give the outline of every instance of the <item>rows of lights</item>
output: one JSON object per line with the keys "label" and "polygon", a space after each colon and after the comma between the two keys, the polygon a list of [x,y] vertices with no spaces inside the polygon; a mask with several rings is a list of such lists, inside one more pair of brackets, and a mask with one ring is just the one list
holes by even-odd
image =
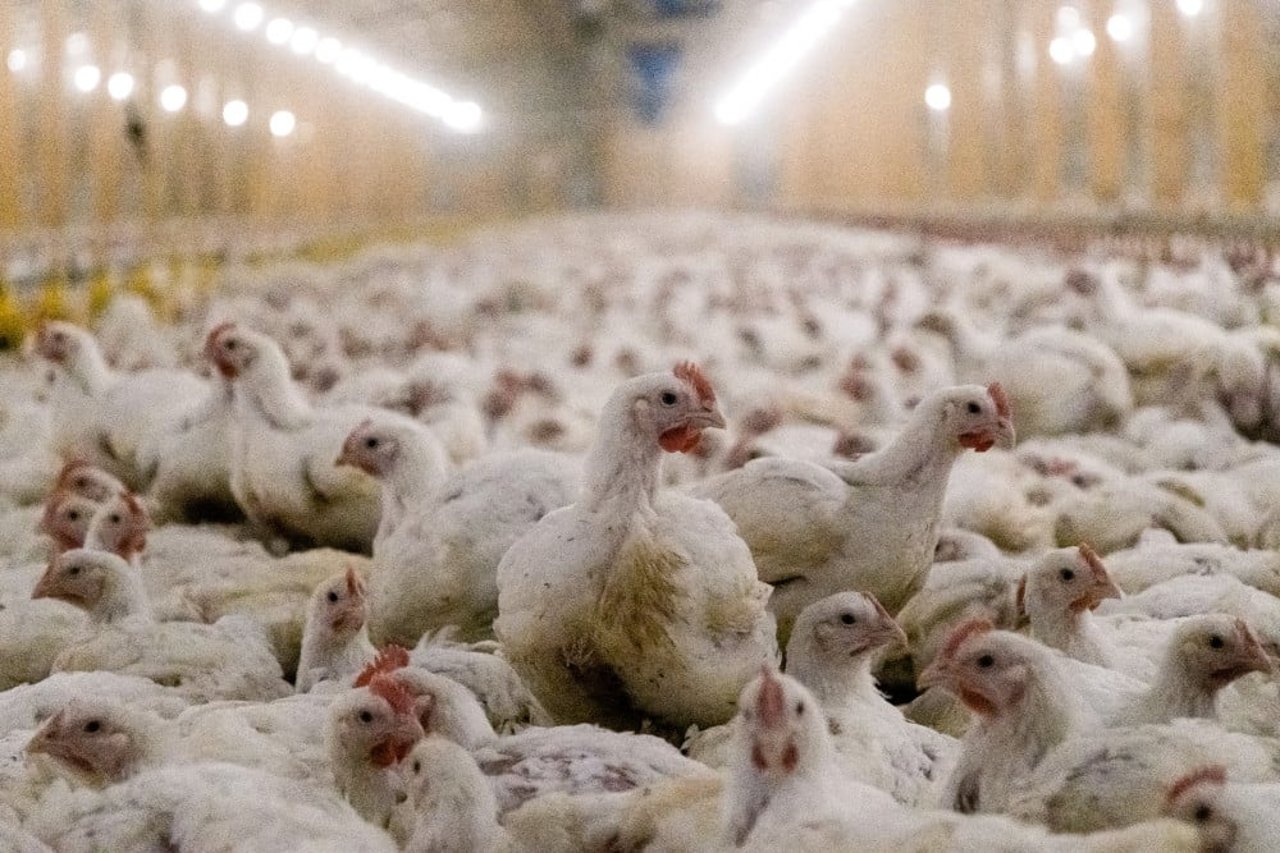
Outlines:
{"label": "rows of lights", "polygon": [[[129,100],[136,87],[134,75],[124,71],[117,71],[106,79],[106,92],[112,100],[119,102]],[[77,91],[86,94],[94,92],[102,82],[102,71],[97,65],[84,64],[75,68],[72,75],[72,84]],[[172,84],[161,89],[158,100],[162,109],[170,113],[178,113],[186,107],[189,97],[187,90],[182,85]],[[269,117],[268,126],[273,136],[284,137],[291,135],[296,127],[296,117],[289,110],[278,110]],[[236,99],[225,103],[222,112],[223,121],[230,127],[240,127],[247,123],[250,110],[244,101]],[[28,67],[30,58],[25,50],[15,49],[8,54],[6,64],[11,73],[20,73]],[[73,54],[84,53],[86,49],[85,36],[79,32],[67,38],[67,51]]]}
{"label": "rows of lights", "polygon": [[730,90],[715,106],[716,119],[727,126],[739,124],[753,114],[767,94],[826,36],[833,30],[854,0],[814,0],[806,10],[759,61],[748,69]]}
{"label": "rows of lights", "polygon": [[[231,7],[227,0],[197,0],[199,7],[209,15],[219,15],[229,10],[231,23],[241,32],[252,33],[261,30],[269,44],[286,49],[300,57],[311,57],[321,64],[331,66],[340,74],[401,104],[438,119],[455,131],[469,133],[479,131],[483,120],[482,108],[474,102],[457,100],[435,87],[397,71],[354,48],[344,46],[338,39],[320,33],[312,27],[297,25],[286,17],[269,16],[262,6],[250,0]],[[277,126],[292,125],[282,119]]]}

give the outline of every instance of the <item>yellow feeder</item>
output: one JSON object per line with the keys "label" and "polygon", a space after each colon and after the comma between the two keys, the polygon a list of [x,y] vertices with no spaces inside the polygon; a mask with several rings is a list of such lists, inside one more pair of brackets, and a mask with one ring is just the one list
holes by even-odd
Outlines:
{"label": "yellow feeder", "polygon": [[20,348],[27,332],[27,325],[21,307],[15,298],[7,282],[0,279],[0,350],[16,350]]}
{"label": "yellow feeder", "polygon": [[107,270],[103,269],[93,275],[89,283],[87,296],[88,304],[87,308],[90,319],[97,319],[106,311],[114,297],[114,288],[111,276]]}
{"label": "yellow feeder", "polygon": [[56,273],[47,278],[37,293],[31,307],[31,319],[34,325],[51,320],[73,320],[73,312],[68,293],[68,286],[65,274]]}

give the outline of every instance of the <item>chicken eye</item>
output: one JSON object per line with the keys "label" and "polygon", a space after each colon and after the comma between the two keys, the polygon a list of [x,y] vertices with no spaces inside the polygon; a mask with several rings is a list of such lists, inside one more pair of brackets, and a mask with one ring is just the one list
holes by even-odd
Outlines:
{"label": "chicken eye", "polygon": [[993,656],[989,654],[986,654],[977,659],[977,665],[981,668],[989,668],[993,666],[995,662]]}
{"label": "chicken eye", "polygon": [[235,350],[237,347],[237,340],[233,339],[226,340],[224,345],[227,350]]}
{"label": "chicken eye", "polygon": [[331,603],[336,603],[339,599],[338,593],[335,591],[329,591],[327,595],[327,600]]}
{"label": "chicken eye", "polygon": [[365,710],[360,713],[359,718],[362,723],[371,723],[373,720],[373,716],[371,712]]}
{"label": "chicken eye", "polygon": [[74,510],[69,512],[67,516],[70,521],[78,521],[80,517],[80,513]]}
{"label": "chicken eye", "polygon": [[118,514],[113,514],[108,517],[109,522],[113,524],[117,524],[121,523],[121,516]]}
{"label": "chicken eye", "polygon": [[97,720],[91,720],[85,724],[84,729],[85,733],[97,733],[101,728],[101,723]]}
{"label": "chicken eye", "polygon": [[377,448],[379,444],[379,440],[375,437],[368,437],[364,443],[366,448],[372,450]]}
{"label": "chicken eye", "polygon": [[840,620],[843,624],[847,625],[851,625],[855,624],[856,620],[853,614],[849,613],[845,613],[841,615]]}
{"label": "chicken eye", "polygon": [[1068,568],[1065,568],[1060,570],[1059,574],[1061,579],[1065,582],[1069,582],[1075,579],[1075,574],[1073,570]]}
{"label": "chicken eye", "polygon": [[1224,646],[1224,639],[1219,635],[1214,635],[1210,636],[1208,644],[1212,649],[1222,649]]}
{"label": "chicken eye", "polygon": [[74,576],[78,575],[80,572],[80,566],[73,566],[68,568],[68,574]]}
{"label": "chicken eye", "polygon": [[412,767],[412,772],[415,774],[419,774],[421,771],[421,762],[418,760],[414,760]]}
{"label": "chicken eye", "polygon": [[1193,816],[1195,821],[1199,823],[1203,823],[1211,819],[1213,815],[1213,811],[1210,806],[1202,804],[1196,808]]}
{"label": "chicken eye", "polygon": [[797,703],[795,708],[795,712],[798,716],[803,714],[805,710],[805,702],[801,701]]}
{"label": "chicken eye", "polygon": [[662,393],[660,400],[664,406],[673,406],[678,402],[678,397],[676,393],[669,391],[667,391]]}
{"label": "chicken eye", "polygon": [[976,402],[968,402],[967,408],[968,412],[972,414],[979,414],[981,411],[981,406]]}

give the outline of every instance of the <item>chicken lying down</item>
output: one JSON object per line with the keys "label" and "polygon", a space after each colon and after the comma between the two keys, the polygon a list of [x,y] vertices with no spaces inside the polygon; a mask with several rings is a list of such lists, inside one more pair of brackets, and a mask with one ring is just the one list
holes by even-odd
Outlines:
{"label": "chicken lying down", "polygon": [[357,678],[357,684],[368,683],[379,677],[391,677],[414,696],[420,725],[428,734],[442,736],[467,749],[491,784],[502,814],[524,803],[558,791],[576,794],[632,789],[663,778],[708,772],[706,767],[683,757],[668,743],[648,735],[613,732],[590,724],[546,728],[532,727],[514,735],[498,737],[473,693],[450,678],[408,665],[402,650],[393,648],[384,652]]}
{"label": "chicken lying down", "polygon": [[552,717],[561,723],[591,721],[614,728],[636,728],[646,717],[681,730],[691,724],[710,725],[729,719],[740,687],[763,664],[777,657],[773,616],[765,609],[770,589],[758,580],[748,547],[736,534],[733,521],[714,503],[657,488],[661,453],[695,450],[703,429],[724,426],[711,385],[697,366],[683,362],[671,373],[645,374],[618,385],[601,414],[597,439],[586,462],[584,487],[577,503],[550,513],[510,547],[498,568],[499,616],[493,627],[510,662]]}
{"label": "chicken lying down", "polygon": [[1210,543],[1190,543],[1144,542],[1137,547],[1108,554],[1107,567],[1114,580],[1128,594],[1138,593],[1164,582],[1188,575],[1207,577],[1226,575],[1274,596],[1280,596],[1280,554],[1269,550],[1242,551],[1225,545]]}
{"label": "chicken lying down", "polygon": [[153,621],[138,572],[115,554],[79,549],[67,552],[52,562],[32,594],[58,598],[87,611],[93,624],[92,632],[75,640],[60,652],[52,667],[56,671],[109,671],[146,677],[195,700],[232,699],[273,699],[290,692],[262,627],[249,618],[231,615],[212,625],[181,622],[160,623]]}
{"label": "chicken lying down", "polygon": [[23,828],[61,853],[98,853],[105,850],[305,850],[309,853],[348,853],[354,849],[371,853],[392,853],[397,848],[385,833],[365,822],[332,791],[256,769],[214,762],[194,765],[167,766],[145,771],[123,783],[100,790],[53,788]]}
{"label": "chicken lying down", "polygon": [[376,483],[365,474],[336,462],[349,431],[375,411],[365,407],[322,408],[312,406],[291,379],[289,365],[278,344],[264,335],[228,323],[212,329],[206,341],[205,355],[234,387],[234,415],[231,431],[231,490],[248,519],[267,535],[293,543],[325,545],[368,553],[378,526],[380,511]]}
{"label": "chicken lying down", "polygon": [[123,375],[110,370],[92,334],[68,323],[52,322],[42,327],[36,337],[35,352],[54,366],[55,378],[52,403],[53,447],[65,459],[80,459],[104,469],[137,490],[147,486],[154,475],[161,447],[160,437],[198,405],[207,390],[204,382],[192,374],[173,370],[146,370]]}
{"label": "chicken lying down", "polygon": [[999,387],[959,386],[934,393],[919,404],[893,443],[853,462],[822,465],[783,459],[762,459],[693,487],[693,495],[715,501],[725,510],[750,548],[761,578],[775,587],[769,608],[778,616],[781,637],[788,637],[791,623],[805,606],[834,592],[851,589],[871,592],[894,614],[925,584],[937,542],[940,512],[952,465],[966,447],[982,452],[996,445],[1011,447],[1015,437],[1008,403]]}
{"label": "chicken lying down", "polygon": [[[901,628],[869,593],[839,593],[809,605],[799,616],[787,647],[786,671],[812,692],[821,704],[841,769],[852,778],[892,794],[897,801],[914,806],[933,802],[936,784],[946,776],[959,745],[951,738],[910,722],[877,691],[871,665],[889,646],[906,641]],[[695,734],[685,743],[686,755],[715,768],[729,764],[733,723]]]}
{"label": "chicken lying down", "polygon": [[1048,754],[1011,803],[1008,811],[1018,818],[1046,825],[1059,832],[1089,832],[1123,827],[1163,814],[1169,790],[1179,779],[1208,765],[1223,765],[1236,782],[1280,782],[1280,741],[1228,732],[1210,721],[1187,719],[1170,723],[1086,732],[1067,741]]}
{"label": "chicken lying down", "polygon": [[1188,774],[1172,784],[1166,794],[1165,813],[1196,826],[1204,839],[1206,849],[1228,851],[1235,853],[1263,853],[1280,848],[1280,827],[1274,819],[1280,806],[1280,783],[1248,783],[1229,780],[1227,770],[1221,765],[1211,765]]}
{"label": "chicken lying down", "polygon": [[424,633],[454,625],[461,639],[490,638],[498,600],[496,569],[508,548],[550,512],[572,502],[577,487],[576,462],[563,455],[536,450],[492,454],[447,477],[438,443],[425,426],[377,415],[358,426],[346,440],[339,462],[358,468],[381,482],[383,515],[373,546],[375,570],[372,576],[370,634],[380,644],[414,645]]}
{"label": "chicken lying down", "polygon": [[531,726],[549,726],[553,724],[551,718],[493,643],[462,644],[437,636],[425,636],[411,652],[410,662],[414,666],[451,679],[471,691],[481,705],[490,724],[498,734],[513,734]]}

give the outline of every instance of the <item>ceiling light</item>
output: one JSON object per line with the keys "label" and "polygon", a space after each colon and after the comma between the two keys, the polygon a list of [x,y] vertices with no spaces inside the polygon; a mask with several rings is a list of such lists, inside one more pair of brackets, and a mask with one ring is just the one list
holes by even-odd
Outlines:
{"label": "ceiling light", "polygon": [[25,50],[19,49],[12,49],[7,56],[7,66],[10,72],[17,73],[25,69],[28,63],[28,56]]}
{"label": "ceiling light", "polygon": [[1072,39],[1064,36],[1059,36],[1051,41],[1049,48],[1049,53],[1053,61],[1061,66],[1069,63],[1075,58],[1075,49]]}
{"label": "ceiling light", "polygon": [[236,99],[228,102],[223,106],[222,116],[224,121],[228,126],[235,127],[242,126],[248,120],[249,110],[247,105],[244,101]]}
{"label": "ceiling light", "polygon": [[184,107],[187,101],[187,91],[180,85],[174,84],[168,86],[163,89],[160,95],[160,103],[163,109],[169,112],[178,112]]}
{"label": "ceiling light", "polygon": [[950,109],[952,101],[952,96],[949,87],[944,84],[939,83],[935,83],[926,88],[925,95],[925,102],[928,108],[936,112],[944,112]]}
{"label": "ceiling light", "polygon": [[267,25],[265,33],[268,41],[274,45],[282,45],[288,42],[294,31],[294,26],[292,22],[285,18],[275,18]]}
{"label": "ceiling light", "polygon": [[107,83],[107,89],[111,98],[117,101],[122,101],[128,98],[132,94],[135,85],[135,81],[132,75],[126,72],[116,72],[109,77]]}
{"label": "ceiling light", "polygon": [[295,54],[302,55],[307,55],[311,53],[316,49],[318,42],[318,34],[314,29],[307,27],[301,27],[294,32],[290,42],[290,48]]}
{"label": "ceiling light", "polygon": [[1073,46],[1075,53],[1082,57],[1089,57],[1095,52],[1096,46],[1096,38],[1090,30],[1084,28],[1076,30],[1072,37]]}
{"label": "ceiling light", "polygon": [[1177,0],[1177,8],[1185,17],[1196,17],[1203,11],[1204,5],[1203,0]]}
{"label": "ceiling light", "polygon": [[221,11],[225,8],[227,0],[199,0],[199,5],[202,10],[211,14],[215,14]]}
{"label": "ceiling light", "polygon": [[296,126],[296,118],[292,112],[285,110],[281,110],[272,114],[269,123],[270,132],[277,137],[285,137],[291,134],[294,130]]}
{"label": "ceiling light", "polygon": [[715,115],[720,122],[727,125],[738,124],[752,114],[769,91],[825,36],[834,28],[853,0],[815,0],[757,63],[748,69],[729,92],[716,104]]}
{"label": "ceiling light", "polygon": [[66,49],[69,54],[76,55],[82,54],[88,49],[89,43],[88,37],[84,33],[78,32],[70,35],[66,41]]}
{"label": "ceiling light", "polygon": [[1071,30],[1079,26],[1081,21],[1080,12],[1076,7],[1068,5],[1062,5],[1057,11],[1057,22],[1059,27],[1067,30]]}
{"label": "ceiling light", "polygon": [[1128,41],[1134,36],[1134,25],[1132,19],[1125,15],[1117,13],[1111,16],[1108,20],[1106,26],[1106,30],[1111,39],[1119,43],[1123,43]]}
{"label": "ceiling light", "polygon": [[99,84],[101,77],[100,69],[96,66],[92,65],[83,65],[76,69],[73,76],[73,81],[76,89],[84,93],[92,92]]}
{"label": "ceiling light", "polygon": [[330,37],[326,37],[319,40],[315,49],[315,55],[317,60],[325,64],[333,64],[338,60],[342,52],[341,44],[337,39]]}
{"label": "ceiling light", "polygon": [[247,2],[237,6],[233,15],[233,21],[237,28],[246,32],[255,30],[262,22],[264,15],[262,7],[255,3]]}

